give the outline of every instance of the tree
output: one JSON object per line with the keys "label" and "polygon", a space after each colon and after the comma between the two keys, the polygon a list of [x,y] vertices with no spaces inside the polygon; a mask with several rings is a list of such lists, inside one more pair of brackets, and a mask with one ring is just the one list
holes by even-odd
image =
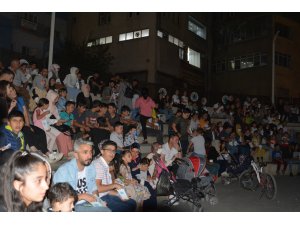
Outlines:
{"label": "tree", "polygon": [[109,69],[112,62],[113,58],[108,51],[110,49],[106,46],[101,45],[97,46],[87,47],[87,43],[83,43],[79,45],[77,45],[71,42],[66,42],[65,46],[61,52],[54,56],[54,62],[60,65],[62,69],[67,71],[62,71],[67,73],[69,72],[69,68],[73,66],[78,67],[83,75],[86,76],[90,75],[95,72],[99,73],[103,77],[107,77],[109,74]]}

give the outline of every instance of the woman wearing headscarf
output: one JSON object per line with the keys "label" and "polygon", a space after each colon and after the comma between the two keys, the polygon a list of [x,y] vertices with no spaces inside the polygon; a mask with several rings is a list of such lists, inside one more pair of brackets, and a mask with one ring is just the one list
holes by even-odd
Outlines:
{"label": "woman wearing headscarf", "polygon": [[47,79],[44,73],[48,74],[46,69],[41,70],[41,74],[36,75],[34,80],[33,83],[33,87],[31,91],[31,96],[29,104],[29,111],[32,112],[33,112],[37,105],[37,101],[38,102],[40,98],[45,98],[47,94],[46,86],[47,82]]}
{"label": "woman wearing headscarf", "polygon": [[[51,134],[51,138],[53,138],[53,134],[56,138],[56,141],[55,141],[59,152],[63,153],[66,157],[68,155],[68,151],[69,152],[73,149],[71,137],[61,132],[54,127],[52,125],[50,130]],[[48,99],[49,103],[48,109],[50,113],[49,115],[53,115],[56,119],[50,119],[48,120],[50,124],[61,125],[66,121],[61,120],[56,106],[56,102],[58,101],[59,96],[55,91],[51,90],[49,90],[46,97]],[[54,146],[49,147],[49,151],[53,150]],[[46,136],[47,134],[49,132],[46,132]]]}
{"label": "woman wearing headscarf", "polygon": [[90,86],[87,84],[83,84],[81,88],[82,93],[81,91],[77,96],[76,100],[77,104],[78,102],[82,102],[86,103],[86,105],[87,109],[91,109],[92,105],[92,98],[90,94]]}
{"label": "woman wearing headscarf", "polygon": [[56,83],[62,84],[61,83],[61,81],[59,76],[60,66],[57,64],[52,64],[49,69],[48,77],[48,81],[53,77],[55,79]]}
{"label": "woman wearing headscarf", "polygon": [[63,82],[65,85],[67,89],[68,94],[67,99],[70,100],[75,101],[77,96],[80,91],[79,82],[78,78],[79,70],[77,67],[71,67],[70,70],[70,74],[68,74],[65,78]]}

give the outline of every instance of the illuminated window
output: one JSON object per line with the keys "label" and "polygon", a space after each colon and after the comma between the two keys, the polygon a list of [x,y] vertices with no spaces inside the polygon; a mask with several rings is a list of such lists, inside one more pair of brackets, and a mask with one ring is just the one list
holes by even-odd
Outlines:
{"label": "illuminated window", "polygon": [[188,53],[187,55],[188,59],[187,59],[189,63],[190,64],[199,68],[200,68],[200,53],[191,49],[192,48],[188,48]]}
{"label": "illuminated window", "polygon": [[190,15],[189,17],[188,26],[188,30],[189,30],[194,33],[198,36],[204,39],[206,39],[206,27],[198,21],[192,17]]}

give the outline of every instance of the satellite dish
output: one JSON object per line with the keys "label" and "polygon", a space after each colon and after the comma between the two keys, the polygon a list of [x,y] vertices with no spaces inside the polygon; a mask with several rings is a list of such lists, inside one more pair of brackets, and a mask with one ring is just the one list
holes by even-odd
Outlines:
{"label": "satellite dish", "polygon": [[167,90],[164,88],[160,88],[158,92],[158,93],[163,95],[164,98],[167,94]]}
{"label": "satellite dish", "polygon": [[202,107],[203,105],[204,107],[207,103],[207,101],[206,97],[202,97],[201,100]]}
{"label": "satellite dish", "polygon": [[191,101],[193,102],[197,102],[199,98],[198,93],[196,92],[192,92],[190,96]]}
{"label": "satellite dish", "polygon": [[222,98],[222,102],[225,106],[229,98],[227,95],[224,95]]}

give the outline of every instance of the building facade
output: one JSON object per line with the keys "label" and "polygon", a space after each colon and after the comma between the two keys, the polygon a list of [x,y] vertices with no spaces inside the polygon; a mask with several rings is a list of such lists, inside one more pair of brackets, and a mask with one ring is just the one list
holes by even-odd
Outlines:
{"label": "building facade", "polygon": [[[18,57],[37,61],[46,65],[48,56],[51,18],[51,13],[42,13],[34,12],[36,13],[25,12],[23,13],[0,13],[0,59],[8,63],[14,57]],[[67,16],[56,12],[55,37],[54,51],[59,51],[64,45],[67,35]]]}
{"label": "building facade", "polygon": [[113,62],[110,68],[112,74],[117,74],[130,79],[137,79],[151,87],[157,91],[158,88],[163,87],[172,92],[175,88],[184,89],[195,90],[201,93],[205,91],[209,70],[209,59],[210,55],[209,51],[211,43],[210,25],[211,21],[211,14],[207,13],[140,13],[136,12],[120,13],[72,13],[69,29],[69,37],[71,41],[78,44],[85,43],[88,47],[95,48],[102,45],[107,45],[111,54],[114,58]]}
{"label": "building facade", "polygon": [[[300,38],[299,33],[300,28],[299,23],[285,16],[279,14],[263,13],[216,13],[213,20],[214,28],[212,32],[214,37],[213,43],[213,50],[212,77],[212,89],[217,98],[224,94],[235,94],[247,96],[261,96],[271,101],[272,85],[272,67],[273,51],[275,55],[274,78],[275,76],[275,98],[300,98],[300,92],[296,85],[300,80],[299,51],[299,42]],[[279,31],[279,36],[275,38],[276,31]],[[275,48],[273,49],[273,39]]]}

